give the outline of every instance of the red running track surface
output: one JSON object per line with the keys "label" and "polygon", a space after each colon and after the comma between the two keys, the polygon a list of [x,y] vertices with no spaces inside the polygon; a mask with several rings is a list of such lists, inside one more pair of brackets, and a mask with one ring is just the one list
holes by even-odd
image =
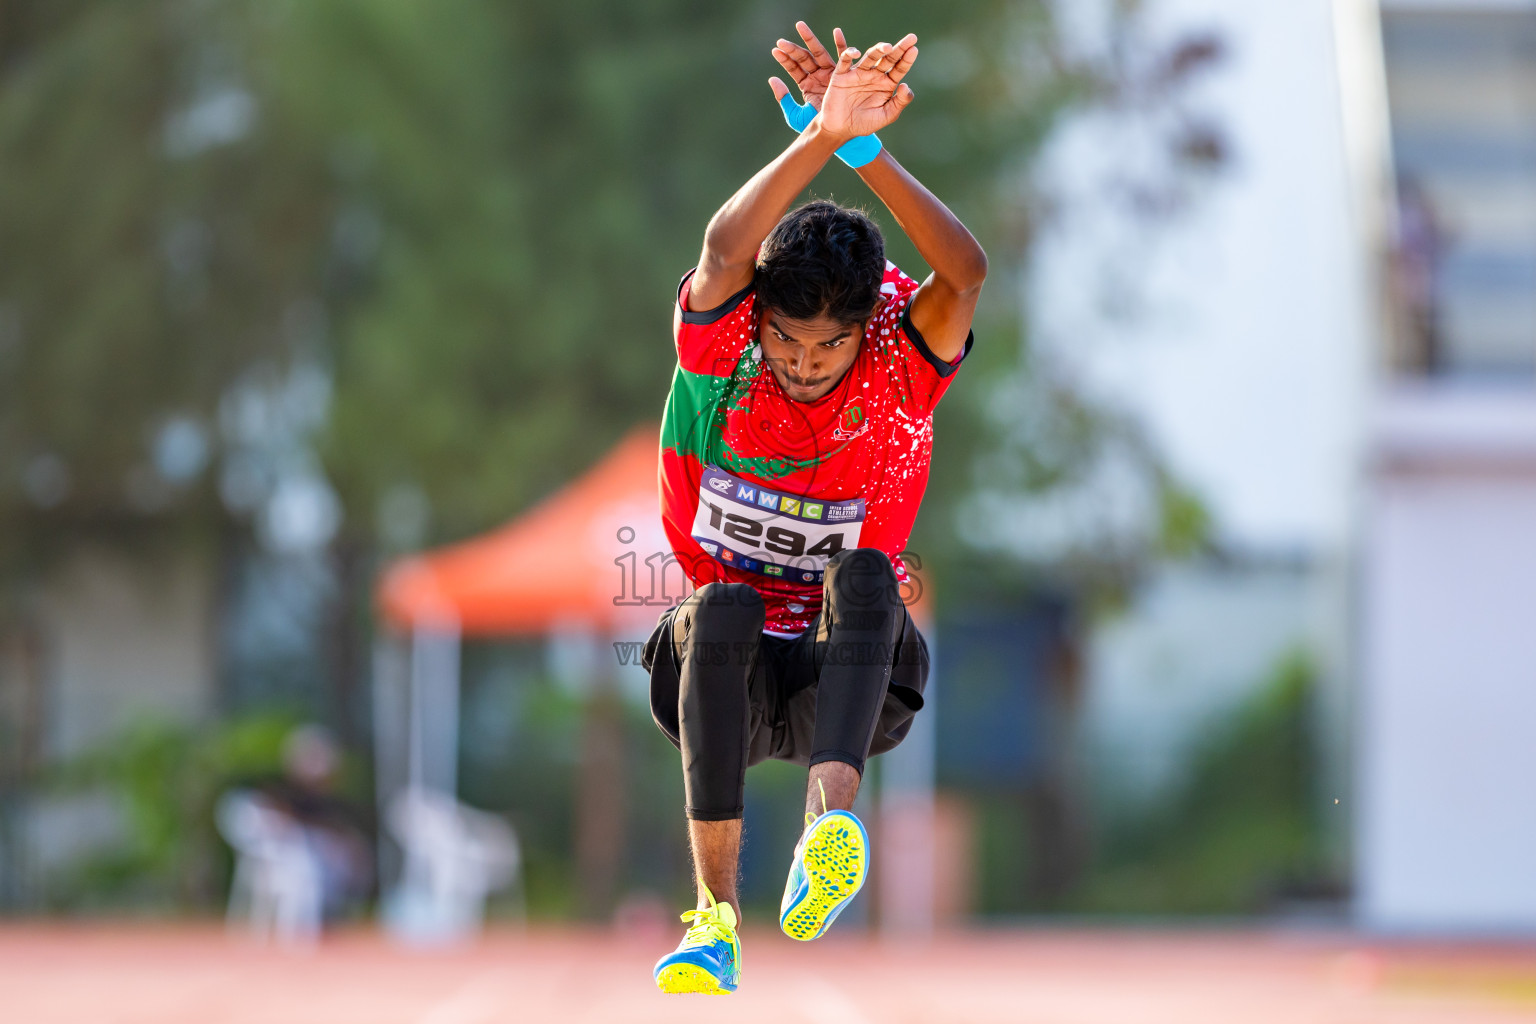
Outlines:
{"label": "red running track surface", "polygon": [[68,925],[11,923],[0,927],[0,1020],[8,1024],[498,1024],[502,1022],[677,1022],[724,1010],[731,1024],[820,1020],[849,1024],[918,1022],[1068,1024],[1497,1024],[1536,1020],[1536,946],[1466,946],[1372,945],[1349,935],[1244,931],[979,931],[945,936],[924,947],[844,935],[801,945],[769,931],[745,934],[743,988],[731,998],[667,997],[653,990],[650,965],[677,940],[674,934],[625,935],[568,930],[494,931],[472,947],[433,952],[403,950],[375,933],[358,931],[329,938],[311,953],[293,953],[232,940],[216,927],[197,925]]}

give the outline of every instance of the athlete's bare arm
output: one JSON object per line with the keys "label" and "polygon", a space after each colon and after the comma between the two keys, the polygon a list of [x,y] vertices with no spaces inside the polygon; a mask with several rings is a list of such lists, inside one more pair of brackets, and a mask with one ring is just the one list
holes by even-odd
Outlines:
{"label": "athlete's bare arm", "polygon": [[896,120],[913,95],[900,81],[915,59],[915,46],[892,58],[888,43],[859,59],[858,50],[844,49],[835,65],[829,57],[820,115],[781,155],[755,175],[714,214],[707,229],[698,268],[691,283],[689,305],[696,310],[710,310],[752,282],[757,249],[796,197],[806,188],[840,145],[856,136],[877,132]]}
{"label": "athlete's bare arm", "polygon": [[[987,271],[987,258],[981,246],[947,207],[897,162],[888,149],[883,149],[876,159],[857,169],[859,174],[887,207],[932,270],[919,289],[911,305],[911,320],[934,354],[946,362],[955,359],[963,349]],[[774,57],[794,79],[806,102],[823,111],[833,68],[832,57],[804,21],[795,25],[805,45],[801,46],[781,38],[773,50]],[[898,82],[916,56],[916,37],[910,35],[894,45],[881,43],[870,49],[861,64],[876,60],[876,66],[899,68]],[[777,99],[790,92],[781,80],[774,78],[769,80]],[[841,29],[834,29],[834,43],[841,51],[847,47]],[[910,87],[901,87],[911,97]]]}

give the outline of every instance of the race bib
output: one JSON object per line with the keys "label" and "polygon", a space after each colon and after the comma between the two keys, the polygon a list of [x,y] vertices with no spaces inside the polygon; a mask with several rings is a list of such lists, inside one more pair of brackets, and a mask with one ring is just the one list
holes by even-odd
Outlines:
{"label": "race bib", "polygon": [[692,536],[707,553],[726,566],[805,584],[821,584],[828,560],[840,551],[857,547],[866,511],[863,498],[837,502],[808,501],[801,496],[771,490],[741,480],[711,465],[702,477]]}

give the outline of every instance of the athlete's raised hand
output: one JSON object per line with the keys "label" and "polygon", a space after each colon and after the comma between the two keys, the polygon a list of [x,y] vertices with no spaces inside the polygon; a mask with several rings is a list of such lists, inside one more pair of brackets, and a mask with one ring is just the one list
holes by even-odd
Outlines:
{"label": "athlete's raised hand", "polygon": [[917,57],[916,36],[909,34],[895,44],[882,42],[874,45],[861,57],[855,48],[843,48],[829,78],[818,116],[822,129],[835,137],[849,138],[868,135],[880,131],[895,120],[914,97],[911,88],[901,82]]}
{"label": "athlete's raised hand", "polygon": [[[773,56],[792,78],[802,95],[802,101],[819,110],[836,61],[804,21],[799,21],[795,27],[804,43],[803,47],[785,39],[779,39],[772,51]],[[768,79],[776,100],[781,102],[791,91],[780,78],[774,77]],[[836,52],[840,53],[847,48],[846,38],[840,28],[834,28],[833,39]]]}

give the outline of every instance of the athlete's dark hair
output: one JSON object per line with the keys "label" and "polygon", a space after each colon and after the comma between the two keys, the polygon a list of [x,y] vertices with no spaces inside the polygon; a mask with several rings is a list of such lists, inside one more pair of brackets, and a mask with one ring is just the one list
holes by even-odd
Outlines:
{"label": "athlete's dark hair", "polygon": [[883,235],[871,219],[859,210],[845,208],[828,200],[816,200],[786,214],[762,243],[756,262],[755,286],[759,303],[791,319],[806,320],[824,315],[842,326],[868,319],[878,302],[885,269]]}

